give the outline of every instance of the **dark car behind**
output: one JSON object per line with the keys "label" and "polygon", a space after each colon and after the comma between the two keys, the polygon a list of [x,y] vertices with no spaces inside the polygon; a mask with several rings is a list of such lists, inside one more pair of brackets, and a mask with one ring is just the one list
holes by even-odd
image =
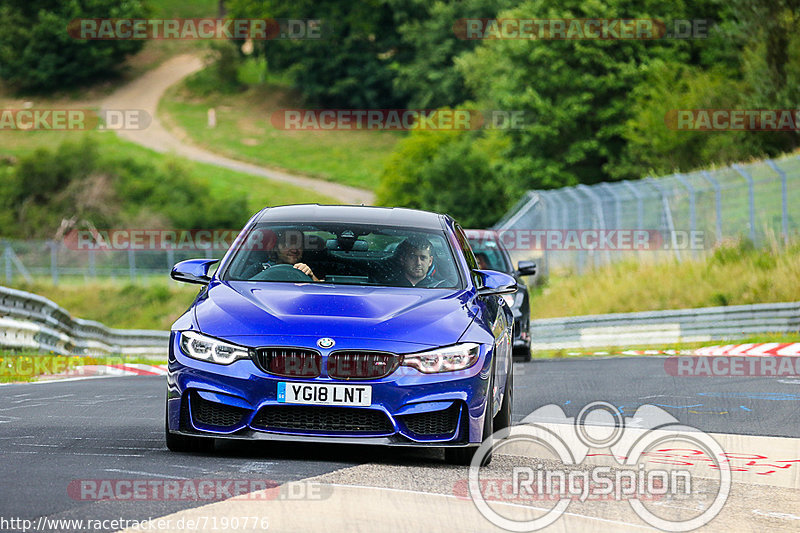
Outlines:
{"label": "dark car behind", "polygon": [[536,274],[537,264],[531,261],[520,261],[516,268],[507,249],[503,245],[496,231],[489,230],[464,230],[478,261],[485,261],[485,265],[480,266],[485,269],[494,270],[510,274],[517,280],[518,288],[515,294],[504,296],[512,310],[514,318],[514,334],[513,351],[515,357],[524,361],[530,361],[531,357],[530,347],[531,341],[529,332],[530,328],[530,300],[528,288],[525,278]]}

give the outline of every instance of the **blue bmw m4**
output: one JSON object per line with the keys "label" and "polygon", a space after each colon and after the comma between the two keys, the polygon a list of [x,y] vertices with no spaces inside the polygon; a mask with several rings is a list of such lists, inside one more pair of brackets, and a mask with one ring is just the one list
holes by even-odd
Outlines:
{"label": "blue bmw m4", "polygon": [[171,326],[166,423],[166,445],[173,451],[211,450],[215,439],[280,440],[444,448],[447,462],[467,465],[481,442],[511,422],[513,374],[512,358],[513,316],[502,295],[516,291],[515,278],[503,273],[480,269],[462,228],[450,216],[408,209],[355,206],[296,205],[267,208],[252,217],[214,271],[215,260],[198,259],[179,262],[170,273],[174,279],[204,285],[191,307]]}

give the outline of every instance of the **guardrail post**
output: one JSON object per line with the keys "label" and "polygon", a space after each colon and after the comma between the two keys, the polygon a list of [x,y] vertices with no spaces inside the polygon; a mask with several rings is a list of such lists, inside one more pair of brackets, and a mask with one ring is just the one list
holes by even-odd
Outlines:
{"label": "guardrail post", "polygon": [[9,252],[9,247],[8,243],[3,241],[4,250],[3,254],[5,263],[5,277],[6,283],[11,284],[13,280],[13,267],[11,258]]}
{"label": "guardrail post", "polygon": [[[597,211],[597,218],[600,232],[605,232],[606,228],[605,219],[603,209],[602,202],[598,194],[593,191],[591,187],[581,184],[576,187],[581,190],[585,194],[594,201]],[[608,249],[604,249],[604,254],[607,264],[611,262],[610,257],[610,253]]]}
{"label": "guardrail post", "polygon": [[767,159],[766,161],[769,166],[778,173],[781,179],[782,203],[782,229],[784,244],[784,246],[788,247],[789,241],[788,215],[788,191],[787,176],[785,172],[777,166],[777,165],[772,159]]}
{"label": "guardrail post", "polygon": [[651,177],[647,177],[643,180],[656,189],[661,197],[665,220],[670,237],[670,241],[676,258],[680,263],[682,260],[681,254],[677,242],[674,225],[667,195],[657,181]]}
{"label": "guardrail post", "polygon": [[636,199],[637,203],[637,225],[636,229],[640,230],[644,229],[644,221],[643,223],[644,215],[644,209],[643,203],[644,197],[639,191],[637,187],[632,184],[627,180],[622,181],[622,183],[631,193]]}
{"label": "guardrail post", "polygon": [[749,218],[750,232],[749,232],[751,241],[755,244],[756,240],[755,214],[754,199],[754,181],[751,175],[740,166],[736,164],[731,165],[739,174],[745,178],[748,184],[749,206]]}
{"label": "guardrail post", "polygon": [[[562,195],[557,191],[549,191],[547,198],[553,205],[557,204],[559,207],[559,216],[555,216],[553,219],[553,225],[549,229],[553,231],[565,229],[568,224],[568,203],[561,197]],[[556,250],[550,250],[548,245],[549,239],[549,234],[546,233],[544,241],[544,254],[548,256],[548,270],[551,263],[552,263],[549,258],[550,254],[556,252]],[[556,256],[563,261],[563,255]]]}
{"label": "guardrail post", "polygon": [[721,186],[717,180],[711,176],[709,172],[704,170],[702,173],[705,178],[711,183],[715,191],[716,228],[716,235],[715,244],[721,241],[723,237],[722,230]]}
{"label": "guardrail post", "polygon": [[128,248],[128,254],[129,272],[131,281],[136,281],[136,266],[134,250]]}
{"label": "guardrail post", "polygon": [[614,186],[607,182],[604,182],[598,185],[598,187],[602,187],[610,195],[614,202],[614,207],[615,221],[614,226],[616,230],[622,229],[622,219],[621,200],[618,195],[614,189]]}
{"label": "guardrail post", "polygon": [[92,247],[88,251],[88,258],[89,276],[92,278],[96,278],[96,252]]}
{"label": "guardrail post", "polygon": [[[562,189],[564,193],[571,197],[576,204],[578,226],[581,226],[583,215],[583,202],[572,187]],[[585,250],[578,250],[578,256],[577,266],[579,275],[583,273],[585,260]],[[565,224],[564,231],[569,231]],[[583,228],[574,228],[578,230]]]}
{"label": "guardrail post", "polygon": [[[674,176],[687,190],[689,194],[689,214],[690,230],[689,243],[693,242],[693,236],[696,231],[696,193],[694,188],[691,184],[682,174],[676,173]],[[696,250],[691,250],[692,255],[696,255]]]}
{"label": "guardrail post", "polygon": [[50,249],[51,261],[51,276],[53,285],[58,285],[59,280],[58,263],[58,244],[52,241],[48,241],[47,245]]}

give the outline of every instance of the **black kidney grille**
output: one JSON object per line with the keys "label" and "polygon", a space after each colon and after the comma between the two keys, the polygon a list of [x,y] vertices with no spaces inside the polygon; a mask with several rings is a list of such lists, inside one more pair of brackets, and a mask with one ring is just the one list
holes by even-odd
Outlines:
{"label": "black kidney grille", "polygon": [[276,348],[261,348],[256,351],[256,360],[261,369],[269,373],[281,376],[294,377],[316,377],[320,375],[321,363],[321,356],[317,351],[306,349],[274,347]]}
{"label": "black kidney grille", "polygon": [[249,410],[242,408],[235,407],[205,400],[196,394],[192,394],[191,403],[192,418],[195,423],[212,426],[223,427],[228,427],[238,425],[244,416]]}
{"label": "black kidney grille", "polygon": [[257,414],[251,425],[269,429],[285,429],[307,431],[318,431],[342,433],[356,433],[389,434],[394,432],[393,426],[386,415],[381,411],[373,409],[366,409],[320,406],[265,406]]}
{"label": "black kidney grille", "polygon": [[329,354],[327,361],[327,372],[329,376],[338,379],[378,379],[390,374],[396,370],[402,361],[402,356],[388,353],[359,351],[345,351]]}
{"label": "black kidney grille", "polygon": [[454,433],[457,427],[459,412],[459,406],[455,404],[446,410],[406,415],[400,417],[408,430],[417,435],[423,435],[427,436],[436,435],[448,435]]}

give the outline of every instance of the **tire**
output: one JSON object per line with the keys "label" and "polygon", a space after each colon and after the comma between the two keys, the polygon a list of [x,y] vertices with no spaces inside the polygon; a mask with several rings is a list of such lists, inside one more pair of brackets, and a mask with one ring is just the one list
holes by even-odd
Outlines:
{"label": "tire", "polygon": [[177,434],[170,432],[168,422],[168,409],[165,413],[165,435],[166,445],[169,450],[173,452],[208,452],[213,451],[215,442],[213,438],[195,437]]}
{"label": "tire", "polygon": [[[445,448],[445,461],[450,464],[457,465],[470,465],[475,454],[480,446],[468,446],[464,447]],[[483,430],[483,442],[487,439],[491,439],[494,431],[493,426],[493,418],[491,414],[493,411],[493,395],[494,373],[492,371],[492,378],[487,393],[487,403],[484,427]],[[482,461],[481,466],[485,466],[490,464],[494,455],[490,452]]]}
{"label": "tire", "polygon": [[512,367],[512,371],[508,377],[506,388],[501,407],[498,413],[494,418],[493,423],[493,430],[496,431],[507,428],[511,426],[511,419],[513,404],[513,364]]}
{"label": "tire", "polygon": [[527,363],[532,361],[532,355],[530,349],[525,350],[519,350],[513,353],[513,358],[515,362],[523,363]]}

